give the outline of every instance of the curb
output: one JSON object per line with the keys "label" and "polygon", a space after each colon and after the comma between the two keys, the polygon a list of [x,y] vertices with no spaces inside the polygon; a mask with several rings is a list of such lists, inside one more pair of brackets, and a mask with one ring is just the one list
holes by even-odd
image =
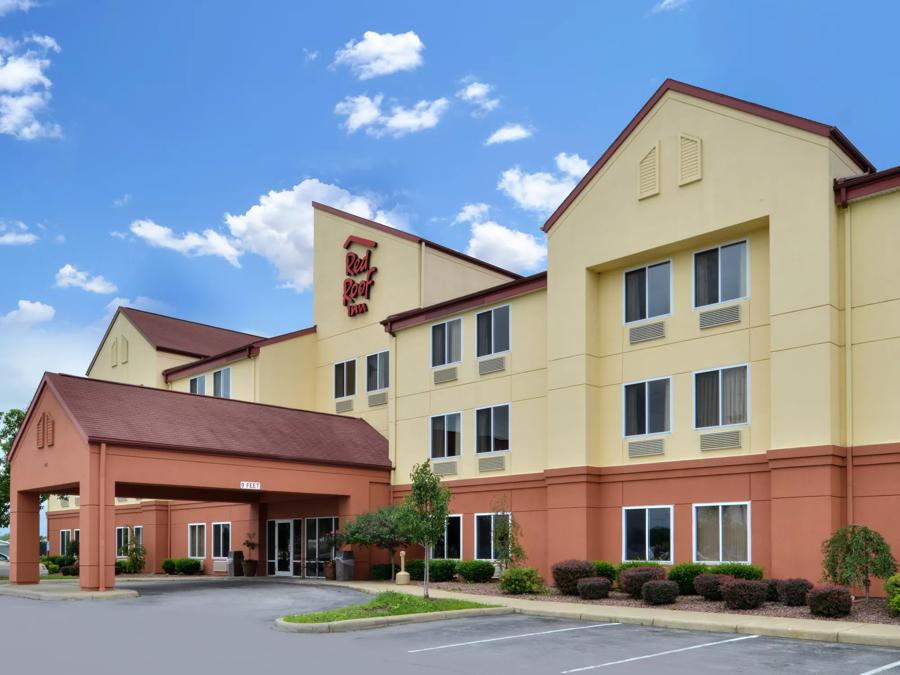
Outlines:
{"label": "curb", "polygon": [[422,623],[468,617],[505,615],[517,613],[513,608],[501,607],[493,607],[412,614],[395,616],[377,617],[321,623],[295,623],[286,621],[280,618],[275,620],[274,625],[276,630],[292,633],[329,633],[358,631],[384,627],[401,624]]}
{"label": "curb", "polygon": [[95,591],[51,592],[36,591],[19,588],[0,588],[0,596],[16,597],[40,601],[111,601],[136,598],[140,596],[137,591],[124,589],[101,592]]}

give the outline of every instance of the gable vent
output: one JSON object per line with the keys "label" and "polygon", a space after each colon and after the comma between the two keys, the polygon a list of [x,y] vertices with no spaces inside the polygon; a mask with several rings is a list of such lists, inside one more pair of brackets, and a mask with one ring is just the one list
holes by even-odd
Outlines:
{"label": "gable vent", "polygon": [[44,433],[46,445],[50,447],[54,446],[55,440],[55,423],[53,418],[49,413],[45,413],[44,419],[45,431]]}
{"label": "gable vent", "polygon": [[681,133],[680,138],[679,177],[679,185],[685,185],[702,179],[702,150],[701,139]]}
{"label": "gable vent", "polygon": [[124,364],[128,362],[129,354],[129,347],[127,338],[124,336],[120,336],[119,341],[119,353],[121,363]]}
{"label": "gable vent", "polygon": [[640,162],[639,167],[639,185],[638,198],[643,199],[655,195],[659,193],[659,145],[657,144],[648,152]]}
{"label": "gable vent", "polygon": [[47,413],[43,413],[38,420],[36,432],[36,444],[38,448],[42,448],[45,446],[44,421]]}

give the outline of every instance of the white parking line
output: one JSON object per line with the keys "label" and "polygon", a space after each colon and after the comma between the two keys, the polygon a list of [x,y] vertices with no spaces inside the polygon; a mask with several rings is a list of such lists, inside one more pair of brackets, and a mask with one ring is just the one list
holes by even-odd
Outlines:
{"label": "white parking line", "polygon": [[757,635],[750,635],[741,637],[676,649],[635,657],[599,664],[561,671],[562,675],[580,672],[612,666],[677,653],[734,642],[760,637]]}
{"label": "white parking line", "polygon": [[620,623],[605,623],[585,626],[581,626],[537,632],[485,639],[418,649],[408,651],[409,654],[459,647],[468,646],[499,641],[539,636],[543,635],[596,628],[621,625]]}
{"label": "white parking line", "polygon": [[882,673],[897,667],[900,666],[900,660],[887,664],[881,667],[871,670],[867,671],[860,675],[873,675],[877,673]]}

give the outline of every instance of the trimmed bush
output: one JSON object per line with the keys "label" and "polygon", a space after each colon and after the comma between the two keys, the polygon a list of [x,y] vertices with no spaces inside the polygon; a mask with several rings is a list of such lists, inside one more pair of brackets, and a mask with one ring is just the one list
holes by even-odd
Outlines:
{"label": "trimmed bush", "polygon": [[805,605],[808,592],[812,589],[813,585],[808,580],[800,578],[792,578],[781,581],[778,587],[779,601],[786,606],[801,606]]}
{"label": "trimmed bush", "polygon": [[638,599],[642,598],[642,589],[645,583],[652,581],[658,581],[665,580],[665,572],[661,566],[645,566],[643,567],[633,567],[622,570],[619,575],[619,588],[633,598]]}
{"label": "trimmed bush", "polygon": [[888,608],[891,615],[896,617],[900,617],[900,593],[896,593],[889,601],[888,604]]}
{"label": "trimmed bush", "polygon": [[470,560],[456,563],[456,573],[465,581],[472,583],[483,583],[491,581],[495,572],[494,564],[488,561],[482,560]]}
{"label": "trimmed bush", "polygon": [[116,560],[115,565],[115,574],[117,575],[127,573],[127,561],[121,560]]}
{"label": "trimmed bush", "polygon": [[71,576],[72,572],[72,570],[71,566],[64,566],[60,568],[60,573],[64,576]]}
{"label": "trimmed bush", "polygon": [[499,581],[500,588],[502,592],[515,595],[524,594],[533,594],[542,592],[545,587],[544,581],[541,575],[535,568],[529,567],[514,567],[506,569],[500,576]]}
{"label": "trimmed bush", "polygon": [[768,596],[769,584],[763,580],[733,579],[720,584],[720,592],[727,608],[735,610],[746,610],[758,608],[764,604]]}
{"label": "trimmed bush", "polygon": [[887,579],[884,585],[885,595],[886,599],[890,599],[899,594],[900,594],[900,574],[895,574]]}
{"label": "trimmed bush", "polygon": [[616,566],[609,562],[601,560],[593,562],[596,577],[604,577],[610,580],[611,584],[615,582],[617,575]]}
{"label": "trimmed bush", "polygon": [[169,575],[173,575],[177,573],[176,564],[175,559],[164,559],[161,565],[162,569],[164,573]]}
{"label": "trimmed bush", "polygon": [[700,574],[709,572],[708,566],[700,563],[681,563],[671,568],[668,573],[668,579],[679,584],[679,593],[682,595],[691,595],[696,594],[694,587],[694,579]]}
{"label": "trimmed bush", "polygon": [[568,595],[574,595],[578,594],[577,583],[579,579],[592,577],[596,576],[596,569],[594,564],[586,560],[577,560],[571,559],[555,563],[551,569],[554,583],[561,594]]}
{"label": "trimmed bush", "polygon": [[807,595],[807,603],[813,615],[827,617],[837,617],[850,615],[852,607],[852,599],[849,589],[844,587],[827,585],[812,588]]}
{"label": "trimmed bush", "polygon": [[779,583],[780,585],[780,580],[774,579],[769,579],[765,581],[768,585],[768,589],[767,596],[766,600],[770,602],[779,602],[778,587]]}
{"label": "trimmed bush", "polygon": [[714,567],[710,572],[732,576],[736,579],[755,580],[759,580],[763,579],[764,573],[762,566],[742,563],[722,563]]}
{"label": "trimmed bush", "polygon": [[189,575],[194,575],[200,573],[202,566],[201,561],[193,558],[181,558],[175,560],[175,569],[178,574]]}
{"label": "trimmed bush", "polygon": [[443,582],[452,581],[456,575],[457,561],[448,559],[435,559],[430,561],[429,570],[429,577],[430,581],[439,582]]}
{"label": "trimmed bush", "polygon": [[424,581],[424,560],[419,559],[417,560],[407,560],[405,564],[405,571],[409,573],[412,581]]}
{"label": "trimmed bush", "polygon": [[643,585],[641,592],[643,601],[651,605],[658,605],[671,604],[675,603],[679,594],[679,586],[677,582],[669,580],[656,580],[654,581],[649,581]]}
{"label": "trimmed bush", "polygon": [[579,596],[584,599],[590,600],[607,598],[609,594],[612,584],[611,580],[604,576],[586,577],[578,579],[577,584],[577,591]]}
{"label": "trimmed bush", "polygon": [[46,556],[46,564],[52,563],[60,567],[66,565],[66,560],[64,556],[60,555],[52,555],[50,556]]}
{"label": "trimmed bush", "polygon": [[620,573],[625,570],[640,567],[660,567],[660,564],[652,561],[628,561],[617,564],[616,568],[616,581],[618,581]]}
{"label": "trimmed bush", "polygon": [[705,599],[711,601],[718,601],[722,600],[721,585],[726,582],[734,578],[727,575],[706,573],[697,576],[694,580],[694,585],[695,591]]}
{"label": "trimmed bush", "polygon": [[[370,567],[370,575],[373,580],[380,581],[387,581],[391,579],[391,564],[375,564]],[[394,569],[399,572],[399,567],[395,565]]]}
{"label": "trimmed bush", "polygon": [[52,562],[47,561],[46,566],[49,574],[57,574],[60,570],[60,566]]}

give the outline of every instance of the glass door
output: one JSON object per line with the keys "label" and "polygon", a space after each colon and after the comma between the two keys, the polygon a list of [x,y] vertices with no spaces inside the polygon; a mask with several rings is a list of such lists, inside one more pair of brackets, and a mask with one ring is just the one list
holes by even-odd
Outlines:
{"label": "glass door", "polygon": [[288,576],[292,574],[292,550],[293,546],[292,525],[292,521],[288,520],[279,520],[275,522],[275,576],[285,575]]}
{"label": "glass door", "polygon": [[324,563],[334,559],[333,536],[338,524],[338,518],[331,517],[305,519],[305,577],[324,578]]}

